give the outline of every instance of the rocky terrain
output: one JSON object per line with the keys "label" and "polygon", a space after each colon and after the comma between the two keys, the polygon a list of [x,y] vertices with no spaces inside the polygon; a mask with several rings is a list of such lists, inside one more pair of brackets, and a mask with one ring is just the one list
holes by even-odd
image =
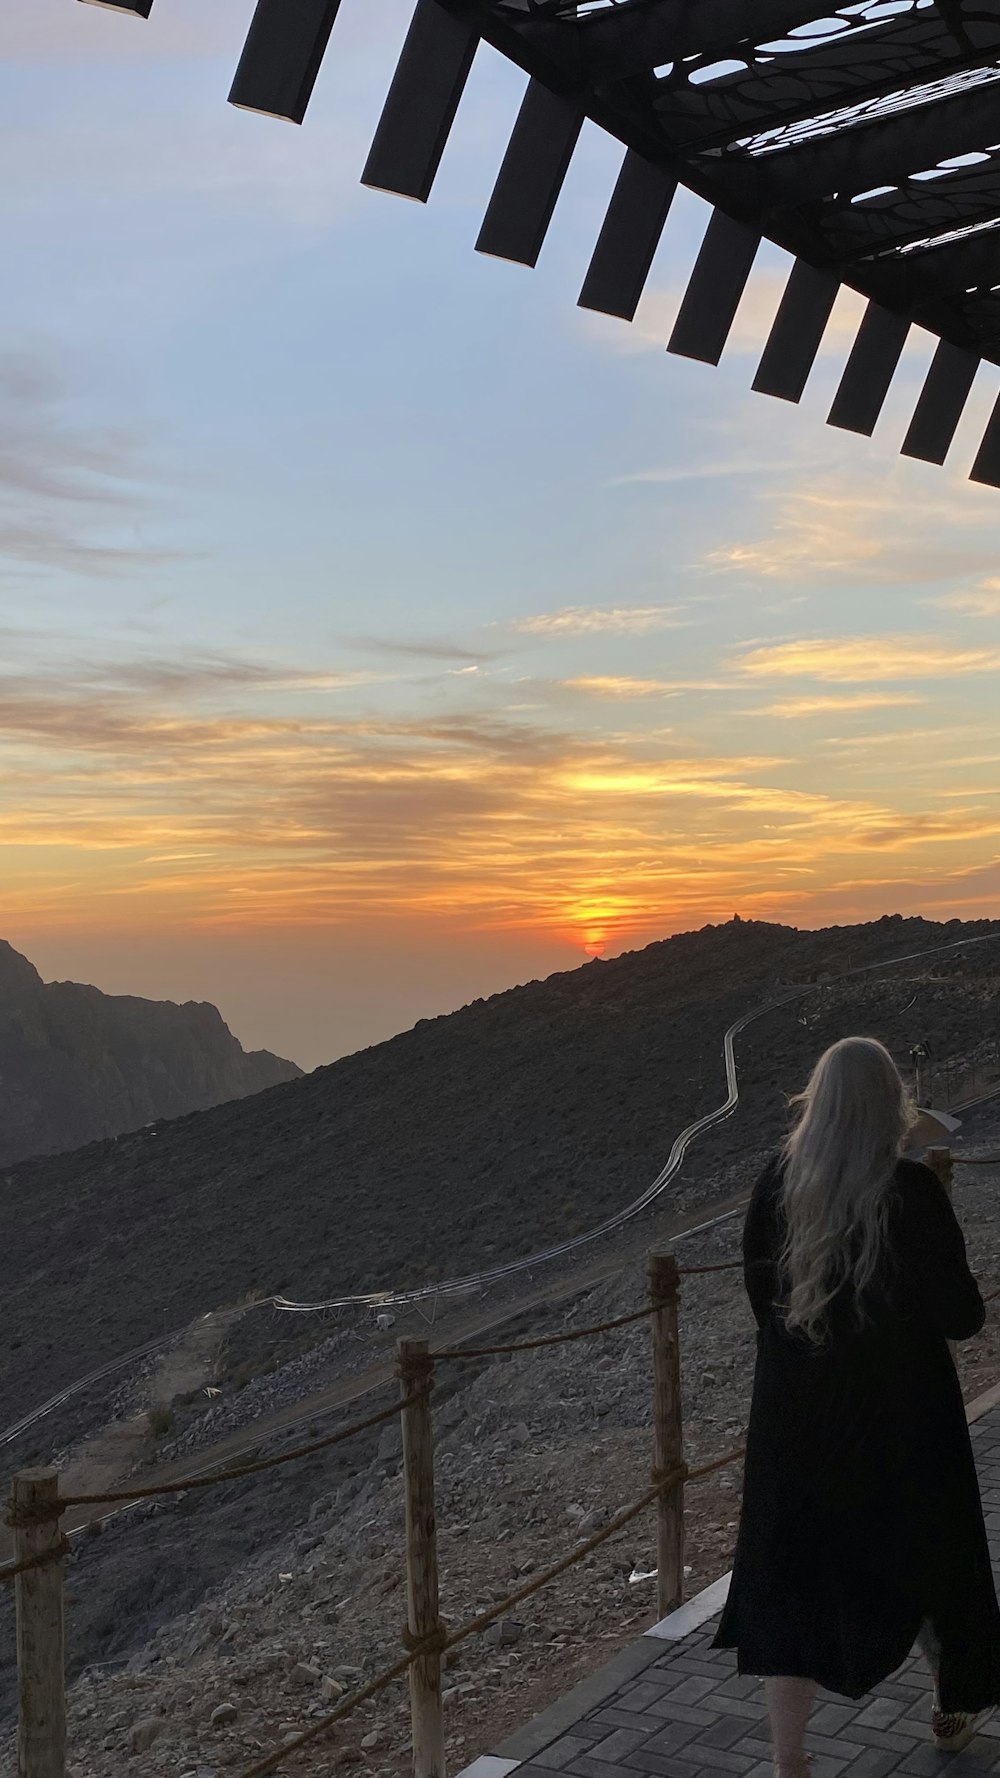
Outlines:
{"label": "rocky terrain", "polygon": [[[87,1370],[208,1311],[276,1290],[301,1300],[462,1275],[585,1230],[631,1201],[658,1175],[677,1131],[726,1097],[721,1035],[737,1016],[781,994],[789,981],[808,980],[810,993],[751,1024],[738,1042],[741,1112],[700,1144],[670,1192],[678,1205],[705,1195],[706,1174],[739,1161],[747,1140],[769,1143],[782,1127],[786,1103],[825,1043],[853,1028],[883,1037],[906,1067],[911,1045],[926,1038],[938,1068],[992,1062],[997,1030],[1000,945],[982,944],[835,981],[827,976],[997,931],[1000,924],[891,920],[809,933],[751,921],[711,927],[500,994],[272,1090],[69,1154],[30,1161],[0,1174],[5,1250],[5,1316],[0,1327],[0,1421],[7,1424]],[[263,1314],[246,1323],[246,1362],[263,1357],[275,1329]]]}
{"label": "rocky terrain", "polygon": [[109,996],[94,987],[70,982],[44,983],[32,964],[4,941],[0,941],[0,1167],[34,1155],[49,1155],[243,1097],[302,1075],[299,1067],[266,1051],[245,1052],[213,1005],[191,1002],[181,1005],[126,996]]}
{"label": "rocky terrain", "polygon": [[[76,1537],[68,1577],[72,1778],[227,1778],[298,1731],[397,1656],[405,1610],[399,1436],[393,1422],[381,1431],[265,1476],[112,1518],[99,1535]],[[649,1332],[639,1325],[544,1351],[440,1368],[436,1412],[437,1500],[444,1614],[453,1623],[494,1602],[580,1541],[647,1486],[651,1454]],[[653,1524],[645,1517],[450,1658],[446,1675],[449,1770],[457,1771],[648,1626],[655,1617]],[[738,1271],[688,1278],[683,1288],[681,1328],[687,1456],[692,1465],[737,1443],[746,1419],[755,1342]],[[350,1768],[361,1778],[401,1778],[408,1769],[406,1692],[400,1684],[311,1749],[282,1762],[284,1778]],[[692,1593],[729,1568],[739,1506],[738,1465],[687,1490],[687,1589]],[[1000,1237],[995,1216],[997,1166],[960,1167],[955,1198],[984,1291],[1000,1285]],[[643,1300],[644,1270],[638,1256],[560,1311],[528,1318],[517,1330],[521,1337],[579,1326],[628,1311]],[[982,1336],[959,1349],[963,1385],[969,1398],[997,1379],[1000,1368],[1000,1317],[993,1313]],[[706,1264],[738,1253],[739,1216],[676,1244],[681,1264]],[[315,1363],[291,1376],[275,1372],[255,1384],[258,1413],[315,1382]],[[335,1368],[363,1334],[341,1330],[316,1347],[316,1364]],[[1000,1139],[1000,1115],[992,1105],[966,1125],[971,1138]],[[212,1407],[216,1437],[243,1392],[228,1384]],[[0,1778],[14,1778],[10,1743],[0,1749]],[[404,1323],[368,1339],[391,1343]]]}
{"label": "rocky terrain", "polygon": [[[104,1359],[172,1326],[185,1333],[70,1398],[4,1447],[10,1468],[48,1457],[106,1477],[109,1449],[123,1462],[113,1478],[285,1448],[391,1401],[394,1340],[407,1332],[448,1344],[492,1324],[504,1342],[628,1312],[644,1297],[643,1250],[746,1191],[819,1050],[851,1029],[884,1037],[902,1063],[917,1040],[931,1047],[932,1098],[952,1100],[995,1081],[998,980],[991,945],[909,957],[995,928],[891,921],[816,935],[736,923],[513,991],[256,1099],[161,1126],[156,1134],[12,1169],[6,1178],[11,1229],[4,1317],[4,1424]],[[119,1513],[75,1535],[66,1586],[73,1778],[226,1778],[307,1724],[347,1690],[397,1657],[405,1604],[398,1435],[394,1423],[271,1473]],[[644,1490],[651,1462],[649,1332],[640,1325],[544,1352],[442,1366],[436,1390],[437,1477],[444,1613],[453,1622],[503,1596]],[[448,1663],[449,1770],[457,1770],[640,1632],[654,1616],[652,1520],[645,1517]],[[725,1097],[720,1035],[735,1017],[805,977],[810,991],[750,1026],[737,1042],[739,1110],[693,1145],[667,1193],[617,1235],[462,1299],[399,1312],[390,1328],[362,1311],[291,1318],[266,1305],[205,1323],[205,1314],[280,1283],[299,1297],[345,1286],[453,1275],[593,1222],[645,1189],[681,1126]],[[754,1339],[737,1271],[689,1279],[681,1303],[687,1457],[694,1463],[737,1442],[747,1409]],[[286,1778],[353,1766],[361,1778],[387,1778],[406,1769],[405,1686],[396,1687],[311,1751],[282,1762]],[[689,1590],[727,1569],[738,1511],[739,1469],[730,1467],[689,1492]],[[957,1199],[983,1288],[1000,1287],[995,1166],[960,1168]],[[739,1214],[679,1240],[678,1258],[691,1265],[738,1253]],[[960,1354],[967,1394],[995,1380],[1000,1369],[1000,1316]],[[0,1724],[13,1704],[12,1605],[0,1593]],[[961,1135],[975,1144],[1000,1140],[994,1104],[969,1114]],[[833,980],[839,967],[898,957],[895,968]],[[13,1750],[0,1741],[0,1778],[14,1778]]]}

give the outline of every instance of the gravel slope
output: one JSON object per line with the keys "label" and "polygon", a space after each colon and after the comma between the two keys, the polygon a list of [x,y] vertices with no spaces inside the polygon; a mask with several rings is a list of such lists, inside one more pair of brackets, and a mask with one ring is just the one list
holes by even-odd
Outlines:
{"label": "gravel slope", "polygon": [[[725,1098],[721,1034],[737,1016],[780,991],[782,982],[1000,929],[1000,924],[888,920],[815,933],[751,922],[712,927],[497,995],[286,1085],[128,1137],[20,1166],[0,1176],[0,1211],[4,1232],[4,1314],[0,1329],[0,1425],[6,1425],[92,1366],[255,1291],[310,1297],[454,1275],[522,1254],[594,1224],[635,1197],[657,1175],[678,1129]],[[885,1037],[903,1062],[916,1037],[930,1037],[937,1055],[964,1053],[993,1039],[998,989],[992,945],[827,987],[751,1026],[738,1046],[744,1092],[742,1110],[693,1153],[674,1196],[705,1196],[706,1177],[779,1131],[786,1102],[824,1042],[854,1027]]]}

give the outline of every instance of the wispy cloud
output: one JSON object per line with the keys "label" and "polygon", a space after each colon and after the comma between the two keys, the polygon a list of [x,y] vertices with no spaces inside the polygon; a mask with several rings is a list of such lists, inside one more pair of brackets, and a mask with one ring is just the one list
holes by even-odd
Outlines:
{"label": "wispy cloud", "polygon": [[471,663],[497,658],[500,651],[494,647],[474,649],[448,641],[431,638],[407,638],[360,634],[343,637],[344,645],[369,653],[400,655],[431,659],[454,660]]}
{"label": "wispy cloud", "polygon": [[448,914],[465,922],[591,932],[602,908],[610,935],[637,932],[665,906],[696,909],[715,893],[729,899],[749,873],[812,872],[824,856],[905,846],[910,829],[903,815],[882,799],[801,787],[786,780],[795,762],[776,755],[693,750],[647,724],[613,736],[527,712],[461,710],[432,718],[346,710],[284,714],[275,702],[296,673],[218,658],[127,664],[106,684],[83,666],[74,681],[8,674],[0,704],[0,735],[12,767],[0,798],[0,835],[15,858],[42,847],[46,867],[31,889],[55,918],[72,915],[82,869],[103,897],[177,911],[196,924],[350,920],[358,907],[403,918]]}
{"label": "wispy cloud", "polygon": [[49,368],[30,355],[10,353],[0,361],[0,561],[8,570],[56,568],[88,577],[131,572],[177,560],[181,551],[146,540],[151,480],[144,445],[133,431],[84,423],[73,417],[68,389]]}
{"label": "wispy cloud", "polygon": [[753,678],[803,677],[829,681],[859,683],[899,679],[924,679],[990,672],[1000,669],[1000,648],[959,647],[936,635],[875,635],[805,638],[752,648],[738,659],[739,671]]}
{"label": "wispy cloud", "polygon": [[807,695],[778,700],[770,704],[761,706],[753,713],[786,718],[793,718],[914,705],[924,701],[915,694],[879,692],[868,694]]}
{"label": "wispy cloud", "polygon": [[958,590],[946,593],[927,602],[937,607],[975,618],[987,619],[1000,618],[1000,580],[986,580],[979,587],[967,590]]}
{"label": "wispy cloud", "polygon": [[[316,667],[309,669],[243,658],[230,654],[185,654],[97,660],[81,656],[55,661],[50,656],[43,669],[9,663],[0,674],[0,690],[7,701],[106,695],[123,706],[138,697],[155,696],[176,702],[218,697],[222,693],[326,691],[384,682],[384,676],[365,672]],[[12,639],[12,657],[18,640],[24,642],[23,633]]]}
{"label": "wispy cloud", "polygon": [[612,607],[607,608],[571,606],[552,612],[512,619],[511,627],[520,633],[543,637],[562,638],[600,634],[638,635],[682,624],[687,620],[680,608],[675,606]]}
{"label": "wispy cloud", "polygon": [[793,581],[800,587],[850,581],[868,584],[915,585],[985,573],[995,564],[1000,543],[1000,514],[995,497],[982,499],[966,488],[953,492],[946,481],[940,493],[915,495],[900,471],[875,480],[841,476],[770,489],[764,500],[771,513],[763,536],[727,544],[709,553],[707,565],[778,581]]}
{"label": "wispy cloud", "polygon": [[703,463],[681,467],[666,465],[613,476],[609,480],[608,486],[649,485],[670,485],[721,479],[771,477],[798,468],[798,463],[790,459],[769,459],[758,456]]}
{"label": "wispy cloud", "polygon": [[581,692],[599,697],[616,698],[648,697],[658,695],[673,695],[673,688],[669,682],[655,679],[607,675],[592,675],[565,679],[558,682],[565,689]]}

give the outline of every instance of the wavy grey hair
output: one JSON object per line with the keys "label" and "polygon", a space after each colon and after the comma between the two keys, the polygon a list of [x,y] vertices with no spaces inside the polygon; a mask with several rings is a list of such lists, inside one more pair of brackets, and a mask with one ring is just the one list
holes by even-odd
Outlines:
{"label": "wavy grey hair", "polygon": [[796,1120],[781,1149],[784,1157],[783,1203],[787,1230],[780,1260],[791,1283],[785,1323],[818,1346],[825,1339],[828,1306],[845,1283],[851,1285],[858,1319],[864,1320],[863,1295],[875,1275],[885,1241],[889,1206],[888,1187],[917,1113],[889,1051],[875,1039],[851,1035],[833,1044],[818,1058],[805,1089],[789,1102],[798,1109]]}

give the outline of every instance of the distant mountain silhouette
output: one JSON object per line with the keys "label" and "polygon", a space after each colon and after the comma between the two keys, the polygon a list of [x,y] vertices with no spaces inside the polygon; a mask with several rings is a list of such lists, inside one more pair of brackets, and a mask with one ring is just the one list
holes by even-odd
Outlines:
{"label": "distant mountain silhouette", "polygon": [[300,1077],[299,1066],[265,1051],[245,1052],[211,1003],[153,1001],[131,996],[108,996],[95,987],[70,982],[44,983],[33,964],[0,939],[0,1166],[31,1156],[57,1153],[139,1128],[151,1122],[209,1108]]}

